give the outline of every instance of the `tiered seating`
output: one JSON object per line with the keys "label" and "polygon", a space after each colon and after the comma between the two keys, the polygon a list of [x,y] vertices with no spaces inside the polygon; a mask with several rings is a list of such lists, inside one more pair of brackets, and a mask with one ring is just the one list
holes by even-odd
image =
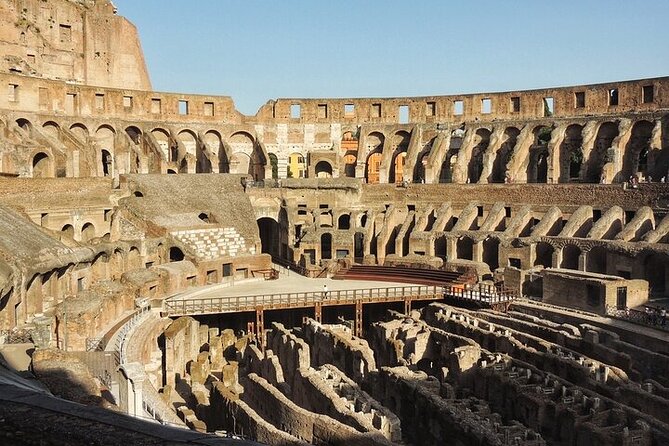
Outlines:
{"label": "tiered seating", "polygon": [[390,266],[376,266],[354,265],[350,269],[341,272],[332,278],[335,279],[356,280],[384,281],[442,286],[452,284],[463,283],[462,273],[439,270]]}

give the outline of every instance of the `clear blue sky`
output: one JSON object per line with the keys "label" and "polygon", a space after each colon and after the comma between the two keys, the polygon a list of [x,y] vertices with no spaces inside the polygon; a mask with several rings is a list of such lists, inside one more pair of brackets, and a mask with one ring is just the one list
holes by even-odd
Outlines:
{"label": "clear blue sky", "polygon": [[483,0],[475,1],[415,0],[114,0],[119,12],[138,26],[154,90],[232,96],[239,111],[252,115],[269,99],[284,97],[380,97],[432,95],[513,90],[592,83],[669,75],[669,0]]}

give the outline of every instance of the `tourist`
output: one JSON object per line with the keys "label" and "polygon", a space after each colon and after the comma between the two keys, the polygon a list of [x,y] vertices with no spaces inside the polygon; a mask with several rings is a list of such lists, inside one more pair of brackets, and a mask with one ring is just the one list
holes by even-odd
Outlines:
{"label": "tourist", "polygon": [[327,299],[328,297],[328,289],[327,284],[324,284],[323,287],[323,299]]}

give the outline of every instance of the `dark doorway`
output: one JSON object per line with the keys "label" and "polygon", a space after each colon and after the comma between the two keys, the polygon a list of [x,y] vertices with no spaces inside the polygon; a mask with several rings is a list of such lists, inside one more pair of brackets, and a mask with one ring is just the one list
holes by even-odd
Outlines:
{"label": "dark doorway", "polygon": [[275,257],[279,255],[279,225],[273,218],[264,217],[257,220],[260,236],[262,249],[261,247],[262,254],[263,253],[269,254]]}

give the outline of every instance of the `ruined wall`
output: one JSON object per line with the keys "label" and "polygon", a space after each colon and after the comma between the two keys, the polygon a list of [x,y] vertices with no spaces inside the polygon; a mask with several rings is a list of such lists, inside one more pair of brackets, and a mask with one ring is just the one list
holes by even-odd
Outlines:
{"label": "ruined wall", "polygon": [[5,56],[0,63],[0,72],[19,72],[27,75],[74,82],[103,87],[119,87],[142,90],[150,90],[151,86],[136,28],[127,19],[116,15],[116,10],[109,0],[99,1],[44,0],[22,1],[12,0],[0,4],[0,26],[0,52]]}

